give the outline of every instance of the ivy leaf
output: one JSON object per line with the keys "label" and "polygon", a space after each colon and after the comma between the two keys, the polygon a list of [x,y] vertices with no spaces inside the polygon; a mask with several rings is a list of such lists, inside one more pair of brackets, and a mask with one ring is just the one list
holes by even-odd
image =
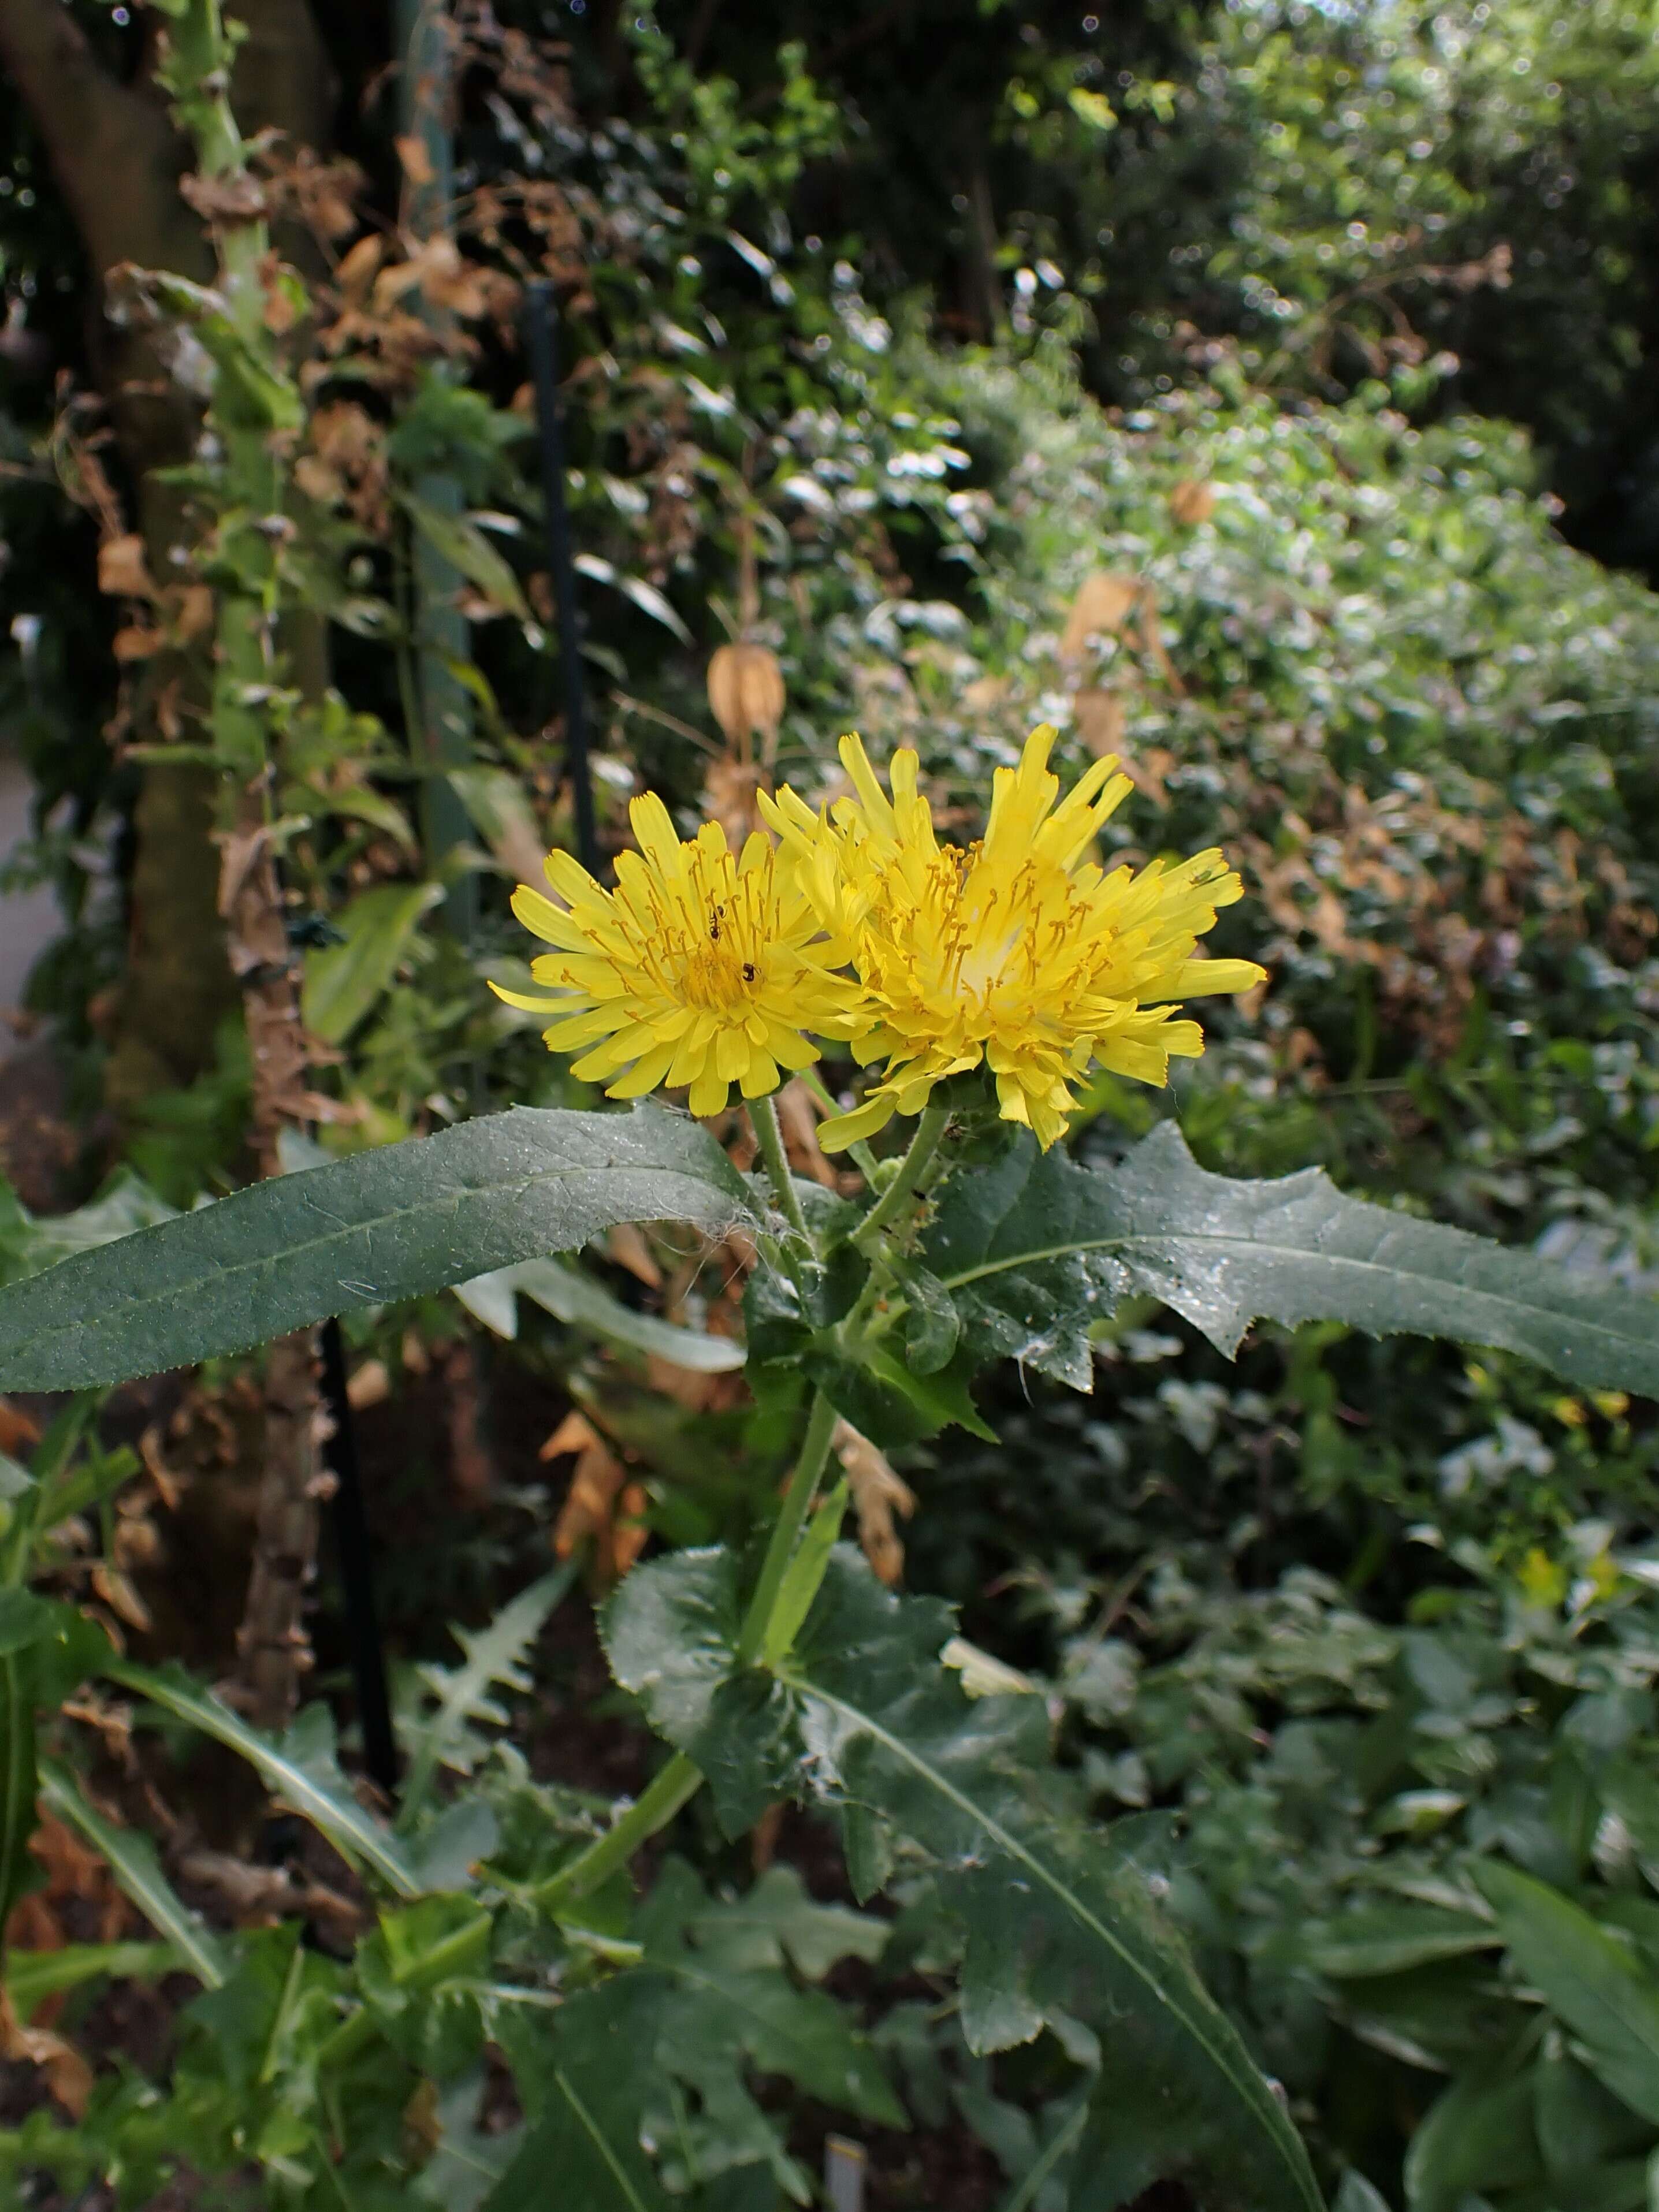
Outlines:
{"label": "ivy leaf", "polygon": [[744,1186],[712,1137],[690,1119],[647,1105],[626,1115],[524,1108],[260,1183],[210,1206],[77,1256],[23,1284],[0,1288],[0,1384],[8,1389],[57,1389],[111,1382],[238,1351],[351,1308],[413,1296],[552,1252],[574,1249],[621,1222],[674,1218],[718,1234],[737,1223],[760,1225]]}
{"label": "ivy leaf", "polygon": [[871,1825],[902,1833],[932,1858],[946,1899],[967,1934],[961,2016],[970,2046],[980,2053],[1030,2039],[1048,2020],[1084,2020],[1107,2049],[1074,2203],[1091,2212],[1113,2212],[1163,2176],[1190,2175],[1212,2185],[1217,2201],[1252,2212],[1318,2211],[1322,2202],[1298,2137],[1237,2032],[1203,1989],[1177,1936],[1157,1911],[1144,1876],[1071,1824],[1049,1758],[1043,1702],[1029,1697],[969,1698],[938,1656],[953,1631],[949,1608],[886,1593],[854,1548],[840,1547],[793,1650],[771,1670],[739,1667],[735,1652],[738,1593],[735,1565],[724,1552],[684,1553],[635,1571],[611,1601],[605,1632],[613,1669],[659,1729],[702,1767],[728,1832],[749,1824],[765,1803],[784,1793],[827,1799],[850,1820],[853,1863],[878,1862],[866,1843]]}
{"label": "ivy leaf", "polygon": [[927,1243],[927,1261],[957,1303],[981,1356],[1013,1356],[1084,1390],[1091,1386],[1088,1329],[1130,1291],[1160,1297],[1231,1357],[1254,1319],[1290,1323],[1328,1317],[1378,1335],[1409,1330],[1520,1352],[1582,1386],[1621,1388],[1659,1397],[1659,1305],[1622,1287],[1602,1286],[1530,1253],[1342,1195],[1317,1169],[1270,1181],[1232,1181],[1198,1167],[1175,1124],[1163,1122],[1116,1167],[1087,1170],[1023,1138],[1000,1162],[947,1188]]}

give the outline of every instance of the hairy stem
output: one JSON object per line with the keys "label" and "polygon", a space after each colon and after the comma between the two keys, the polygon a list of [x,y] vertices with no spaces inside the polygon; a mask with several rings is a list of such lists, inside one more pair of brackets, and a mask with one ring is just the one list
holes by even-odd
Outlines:
{"label": "hairy stem", "polygon": [[871,1255],[887,1230],[901,1215],[916,1193],[928,1170],[951,1116],[947,1109],[929,1106],[922,1113],[909,1146],[890,1185],[854,1232],[851,1243],[867,1257]]}
{"label": "hairy stem", "polygon": [[748,1112],[776,1200],[795,1238],[811,1249],[811,1239],[801,1203],[790,1169],[774,1098],[769,1096],[747,1101]]}
{"label": "hairy stem", "polygon": [[759,1577],[740,1632],[738,1653],[740,1663],[751,1663],[761,1650],[784,1577],[829,1457],[837,1414],[823,1392],[816,1391],[799,1455],[770,1538]]}
{"label": "hairy stem", "polygon": [[[537,1890],[536,1901],[546,1909],[590,1893],[629,1859],[642,1844],[674,1818],[702,1784],[702,1771],[686,1753],[678,1753],[641,1796],[605,1833]],[[762,1649],[789,1563],[827,1462],[837,1416],[821,1390],[815,1395],[799,1455],[770,1539],[757,1584],[739,1634],[739,1662],[750,1665]]]}
{"label": "hairy stem", "polygon": [[671,1821],[702,1786],[703,1777],[699,1768],[684,1753],[676,1753],[642,1794],[600,1838],[539,1889],[537,1900],[545,1905],[573,1899],[590,1893],[625,1864],[647,1840]]}

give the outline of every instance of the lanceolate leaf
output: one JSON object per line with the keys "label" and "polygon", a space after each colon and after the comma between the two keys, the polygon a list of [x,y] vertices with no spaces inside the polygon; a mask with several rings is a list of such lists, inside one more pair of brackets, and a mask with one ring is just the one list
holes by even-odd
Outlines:
{"label": "lanceolate leaf", "polygon": [[374,1875],[386,1887],[406,1899],[419,1895],[421,1886],[394,1838],[358,1805],[335,1758],[331,1718],[323,1705],[307,1708],[280,1741],[253,1729],[216,1697],[202,1692],[178,1670],[158,1671],[117,1660],[103,1669],[110,1679],[193,1725],[245,1758],[254,1766],[272,1794],[319,1830],[347,1859]]}
{"label": "lanceolate leaf", "polygon": [[438,884],[383,884],[359,894],[343,916],[343,941],[312,952],[307,958],[301,1010],[307,1028],[331,1045],[342,1042],[391,984],[425,913],[442,897]]}
{"label": "lanceolate leaf", "polygon": [[1474,1879],[1495,1911],[1515,1965],[1583,2046],[1595,2073],[1632,2110],[1659,2123],[1659,1984],[1635,1961],[1627,1949],[1579,1906],[1538,1879],[1498,1862],[1476,1868]]}
{"label": "lanceolate leaf", "polygon": [[714,1232],[757,1218],[744,1185],[713,1139],[696,1122],[655,1107],[625,1115],[522,1109],[264,1182],[172,1221],[82,1255],[0,1293],[0,1388],[46,1390],[111,1382],[240,1350],[342,1311],[435,1290],[532,1257],[575,1249],[622,1221],[682,1219]]}
{"label": "lanceolate leaf", "polygon": [[552,1259],[536,1259],[455,1285],[455,1296],[484,1324],[509,1340],[517,1334],[517,1297],[526,1296],[567,1324],[693,1372],[728,1372],[744,1364],[744,1347],[733,1340],[680,1327],[629,1307],[579,1268]]}
{"label": "lanceolate leaf", "polygon": [[1410,1331],[1518,1351],[1585,1387],[1618,1387],[1659,1397],[1659,1303],[1617,1286],[1599,1285],[1532,1254],[1342,1195],[1317,1169],[1270,1181],[1232,1181],[1199,1168],[1174,1123],[1163,1123],[1115,1168],[1090,1170],[1023,1139],[1002,1162],[948,1188],[927,1243],[927,1263],[958,1302],[982,1351],[1017,1357],[1084,1389],[1090,1386],[1087,1329],[1129,1291],[1157,1295],[1231,1355],[1253,1320],[1336,1319],[1376,1334]]}
{"label": "lanceolate leaf", "polygon": [[226,1970],[217,1942],[179,1897],[160,1869],[152,1838],[138,1831],[114,1825],[89,1803],[71,1771],[51,1760],[41,1761],[40,1801],[60,1820],[75,1830],[105,1858],[118,1884],[177,1955],[177,1960],[209,1988],[219,1988],[226,1979]]}
{"label": "lanceolate leaf", "polygon": [[724,1552],[689,1552],[635,1571],[612,1601],[606,1640],[617,1676],[640,1696],[656,1725],[702,1767],[727,1828],[741,1829],[775,1796],[815,1795],[842,1808],[854,1864],[879,1869],[881,1831],[902,1834],[932,1857],[968,1938],[961,2010],[971,2046],[986,2051],[1030,2039],[1054,2015],[1086,2020],[1104,2042],[1102,2098],[1072,2197],[1089,2212],[1113,2212],[1164,2174],[1190,2173],[1210,2191],[1204,2201],[1252,2212],[1317,2211],[1322,2201],[1305,2155],[1273,2093],[1226,2017],[1208,1996],[1139,1875],[1069,1825],[1047,1756],[1047,1717],[1038,1698],[969,1698],[938,1658],[954,1626],[947,1607],[885,1593],[856,1551],[840,1547],[793,1651],[772,1671],[737,1666],[739,1596],[735,1562]]}

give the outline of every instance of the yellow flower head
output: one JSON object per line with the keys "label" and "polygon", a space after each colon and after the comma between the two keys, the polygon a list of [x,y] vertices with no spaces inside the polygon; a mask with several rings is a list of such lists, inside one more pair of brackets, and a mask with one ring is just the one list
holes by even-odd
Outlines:
{"label": "yellow flower head", "polygon": [[1064,800],[1047,763],[1055,732],[1044,726],[1029,738],[1018,769],[998,769],[984,839],[964,850],[938,843],[913,750],[893,757],[890,801],[856,737],[844,738],[840,750],[856,793],[817,817],[787,789],[763,805],[823,925],[847,945],[866,997],[853,1048],[862,1064],[886,1060],[885,1078],[854,1111],[825,1123],[818,1133],[826,1148],[840,1148],[880,1128],[895,1112],[919,1112],[937,1082],[984,1063],[994,1073],[1002,1117],[1030,1127],[1045,1149],[1062,1134],[1077,1101],[1073,1085],[1094,1064],[1154,1085],[1166,1082],[1170,1056],[1201,1054],[1204,1036],[1196,1022],[1176,1018],[1182,998],[1243,991],[1265,977],[1255,963],[1194,958],[1196,942],[1243,887],[1215,849],[1179,863],[1104,872],[1091,856],[1096,831],[1133,787],[1111,757],[1095,763]]}
{"label": "yellow flower head", "polygon": [[493,986],[507,1003],[554,1017],[544,1036],[550,1049],[581,1054],[572,1072],[621,1099],[687,1085],[694,1115],[721,1111],[734,1082],[747,1099],[775,1089],[781,1071],[802,1068],[818,1056],[805,1033],[849,1035],[854,987],[831,972],[835,963],[812,906],[763,835],[755,832],[735,859],[719,825],[706,823],[694,841],[679,841],[663,801],[653,795],[634,801],[629,816],[640,850],[618,856],[617,890],[606,891],[568,853],[551,852],[544,869],[562,908],[529,886],[520,885],[512,902],[518,920],[556,949],[532,962],[532,975],[555,995],[536,999]]}

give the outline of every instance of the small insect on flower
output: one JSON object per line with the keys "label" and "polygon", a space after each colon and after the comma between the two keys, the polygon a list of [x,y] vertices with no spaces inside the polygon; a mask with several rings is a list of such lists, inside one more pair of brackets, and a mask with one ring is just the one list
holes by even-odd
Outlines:
{"label": "small insect on flower", "polygon": [[856,795],[816,816],[788,789],[761,804],[826,927],[848,945],[865,994],[863,1018],[851,1042],[861,1064],[885,1061],[885,1077],[854,1111],[822,1124],[820,1142],[835,1150],[878,1130],[895,1112],[919,1112],[936,1083],[984,1063],[994,1077],[1001,1117],[1030,1127],[1045,1149],[1062,1134],[1077,1100],[1073,1086],[1093,1064],[1156,1085],[1167,1082],[1169,1058],[1201,1054],[1204,1035],[1196,1022],[1176,1018],[1183,998],[1244,991],[1266,977],[1253,962],[1195,958],[1197,940],[1243,888],[1216,849],[1180,862],[1104,872],[1091,856],[1096,832],[1133,787],[1114,756],[1095,762],[1065,799],[1047,762],[1055,733],[1045,726],[1029,738],[1018,769],[997,770],[985,837],[966,849],[939,845],[913,750],[893,757],[890,800],[855,736],[840,748]]}
{"label": "small insect on flower", "polygon": [[754,833],[734,858],[718,824],[705,823],[694,841],[680,841],[663,801],[651,795],[634,801],[629,815],[639,850],[618,856],[615,892],[604,890],[571,855],[555,850],[544,862],[548,879],[563,907],[526,884],[514,892],[514,913],[524,926],[556,949],[534,959],[531,973],[553,995],[537,998],[492,986],[508,1004],[553,1017],[544,1035],[550,1049],[581,1054],[572,1068],[579,1079],[604,1083],[611,1097],[635,1098],[659,1088],[689,1087],[690,1111],[708,1115],[725,1108],[732,1083],[750,1099],[777,1088],[781,1070],[798,1070],[819,1057],[811,1036],[849,1035],[854,987],[832,972],[836,963],[817,914],[763,833]]}

